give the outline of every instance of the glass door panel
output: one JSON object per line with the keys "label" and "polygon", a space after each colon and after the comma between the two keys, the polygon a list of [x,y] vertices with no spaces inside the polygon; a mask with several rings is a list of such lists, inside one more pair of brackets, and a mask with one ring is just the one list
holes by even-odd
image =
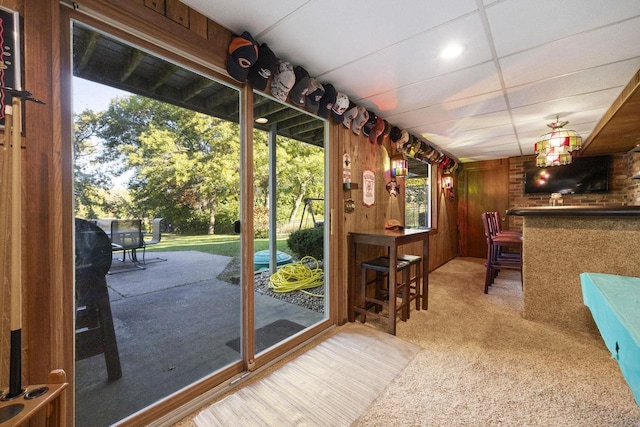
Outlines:
{"label": "glass door panel", "polygon": [[325,208],[325,151],[324,146],[325,122],[315,116],[254,93],[254,176],[255,288],[255,330],[254,341],[256,354],[327,318],[324,268],[325,238],[324,228]]}
{"label": "glass door panel", "polygon": [[75,281],[76,309],[75,417],[77,426],[108,426],[242,359],[240,342],[241,336],[240,235],[234,231],[234,222],[240,218],[240,171],[239,91],[198,74],[75,21],[73,28],[74,118],[74,195],[76,268]]}

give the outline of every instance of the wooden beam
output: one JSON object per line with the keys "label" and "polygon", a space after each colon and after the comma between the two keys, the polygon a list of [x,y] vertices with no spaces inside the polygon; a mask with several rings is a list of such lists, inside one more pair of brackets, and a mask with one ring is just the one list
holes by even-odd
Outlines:
{"label": "wooden beam", "polygon": [[77,67],[76,65],[76,70],[80,71],[84,70],[87,64],[96,48],[97,43],[101,36],[99,32],[90,32],[81,58],[78,62]]}
{"label": "wooden beam", "polygon": [[154,84],[153,84],[149,90],[154,91],[168,81],[172,75],[180,69],[180,67],[174,64],[167,64],[167,66],[162,69]]}
{"label": "wooden beam", "polygon": [[120,82],[125,82],[140,64],[145,57],[144,53],[137,49],[133,49],[128,63],[126,64],[124,69],[120,78]]}
{"label": "wooden beam", "polygon": [[207,78],[201,78],[189,84],[183,91],[183,100],[187,101],[191,99],[200,93],[205,89],[212,86],[217,83]]}

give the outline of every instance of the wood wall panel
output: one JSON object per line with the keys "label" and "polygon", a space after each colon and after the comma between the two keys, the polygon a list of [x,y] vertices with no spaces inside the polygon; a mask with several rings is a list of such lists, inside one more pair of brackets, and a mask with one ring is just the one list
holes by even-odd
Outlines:
{"label": "wood wall panel", "polygon": [[165,5],[165,1],[163,0],[144,0],[144,5],[161,14],[164,15],[166,10]]}
{"label": "wood wall panel", "polygon": [[166,0],[166,16],[173,21],[178,23],[186,28],[190,28],[190,24],[189,15],[190,9],[185,5],[177,0]]}
{"label": "wood wall panel", "polygon": [[509,208],[509,163],[508,159],[469,163],[465,164],[462,171],[459,188],[461,205],[459,218],[461,238],[461,255],[465,256],[486,258],[486,241],[484,235],[484,230],[481,218],[481,213],[489,211],[497,211],[503,213]]}
{"label": "wood wall panel", "polygon": [[[352,183],[358,184],[358,189],[346,190],[339,190],[343,206],[345,199],[352,198],[355,203],[355,211],[350,214],[345,213],[342,205],[342,234],[340,238],[340,246],[331,248],[342,255],[337,265],[341,270],[341,280],[345,285],[340,291],[342,313],[341,322],[346,322],[346,314],[348,271],[345,264],[347,259],[347,236],[350,231],[370,231],[382,228],[388,219],[397,219],[404,223],[404,179],[398,177],[397,182],[401,185],[399,196],[391,196],[384,187],[390,179],[388,160],[390,148],[388,139],[382,146],[370,143],[364,135],[358,136],[341,125],[330,124],[339,143],[332,139],[331,145],[343,150],[338,153],[340,163],[344,152],[349,153],[352,160],[351,171]],[[432,226],[434,230],[430,236],[429,267],[431,271],[459,255],[458,242],[458,199],[449,200],[440,187],[442,171],[437,170],[437,177],[433,182],[435,186],[433,194],[435,213]],[[367,168],[376,171],[376,195],[375,206],[365,207],[362,200],[362,171]],[[364,260],[383,254],[384,248],[360,246],[356,255],[356,265]],[[419,243],[402,247],[399,252],[418,254],[422,251]],[[342,171],[340,169],[335,185],[339,189],[342,185]],[[454,188],[456,188],[458,178],[454,176]],[[359,281],[359,270],[356,275]]]}
{"label": "wood wall panel", "polygon": [[205,16],[194,10],[190,9],[189,12],[189,26],[190,30],[199,36],[206,39],[208,36],[208,18]]}

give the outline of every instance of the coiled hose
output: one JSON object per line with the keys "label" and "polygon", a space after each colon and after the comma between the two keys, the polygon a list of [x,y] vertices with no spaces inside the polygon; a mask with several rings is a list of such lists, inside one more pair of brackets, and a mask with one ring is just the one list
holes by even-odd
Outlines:
{"label": "coiled hose", "polygon": [[[275,292],[282,293],[291,292],[297,290],[311,296],[323,298],[325,295],[315,294],[305,290],[323,285],[324,281],[323,271],[319,264],[318,260],[310,256],[306,256],[296,263],[287,264],[279,268],[269,279],[269,286]],[[314,265],[315,262],[315,268],[309,268],[306,264]]]}

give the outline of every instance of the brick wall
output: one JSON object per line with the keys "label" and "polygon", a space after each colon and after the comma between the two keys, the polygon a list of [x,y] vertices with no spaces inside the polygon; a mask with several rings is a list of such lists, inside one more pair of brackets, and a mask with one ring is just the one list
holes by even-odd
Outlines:
{"label": "brick wall", "polygon": [[[612,156],[612,169],[610,183],[610,189],[609,193],[593,194],[563,195],[564,205],[577,206],[607,206],[640,205],[640,179],[630,178],[635,173],[637,177],[640,172],[640,153],[629,153],[625,154],[616,154]],[[549,194],[535,195],[524,195],[524,162],[535,160],[535,155],[514,157],[509,159],[509,208],[522,207],[549,206]],[[522,217],[512,216],[509,220],[509,228],[514,229],[522,229]]]}

